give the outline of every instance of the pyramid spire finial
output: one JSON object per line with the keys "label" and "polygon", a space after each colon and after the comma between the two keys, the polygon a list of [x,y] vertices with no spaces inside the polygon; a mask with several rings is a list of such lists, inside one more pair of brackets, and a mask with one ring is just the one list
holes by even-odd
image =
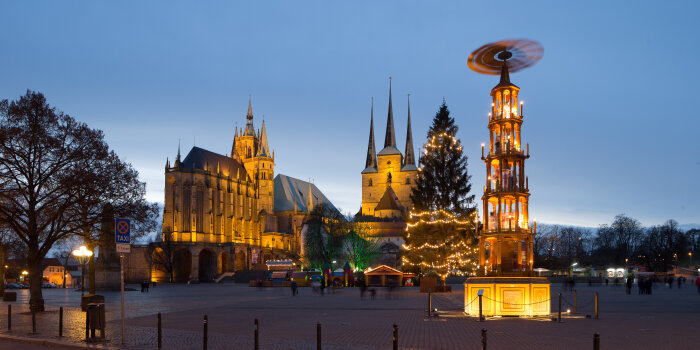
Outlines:
{"label": "pyramid spire finial", "polygon": [[247,115],[247,119],[251,119],[253,118],[252,109],[252,98],[249,94],[249,103]]}
{"label": "pyramid spire finial", "polygon": [[392,146],[395,147],[396,143],[394,127],[393,118],[392,95],[392,90],[391,77],[389,77],[390,86],[388,114],[386,131],[384,148]]}
{"label": "pyramid spire finial", "polygon": [[372,96],[371,109],[371,116],[370,129],[368,147],[365,168],[377,168],[377,158],[375,149],[373,127],[373,98]]}
{"label": "pyramid spire finial", "polygon": [[411,120],[410,111],[410,94],[408,94],[408,116],[407,127],[406,146],[404,154],[405,154],[404,163],[404,167],[409,166],[415,166],[415,160],[413,143],[412,138]]}
{"label": "pyramid spire finial", "polygon": [[499,85],[502,84],[511,84],[509,76],[509,72],[508,67],[507,60],[504,60],[501,72],[500,81]]}

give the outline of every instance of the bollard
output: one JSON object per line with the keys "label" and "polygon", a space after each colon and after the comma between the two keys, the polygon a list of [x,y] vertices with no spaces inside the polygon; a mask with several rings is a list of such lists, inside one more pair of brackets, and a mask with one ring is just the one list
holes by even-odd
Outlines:
{"label": "bollard", "polygon": [[395,323],[393,326],[393,350],[398,350],[398,327]]}
{"label": "bollard", "polygon": [[8,331],[11,330],[11,304],[8,304]]}
{"label": "bollard", "polygon": [[428,289],[428,314],[429,318],[431,316],[432,308],[432,302],[431,289]]}
{"label": "bollard", "polygon": [[157,315],[157,335],[158,349],[161,349],[162,347],[162,317],[160,311]]}
{"label": "bollard", "polygon": [[561,322],[561,317],[562,299],[562,294],[560,293],[558,293],[558,322]]}
{"label": "bollard", "polygon": [[482,350],[486,350],[487,348],[487,331],[486,329],[482,329],[481,333],[482,339]]}
{"label": "bollard", "polygon": [[574,295],[573,293],[574,301],[574,314],[578,313],[577,312],[577,291],[575,290],[573,291]]}
{"label": "bollard", "polygon": [[599,333],[594,333],[594,337],[593,346],[594,350],[600,350],[600,337]]}
{"label": "bollard", "polygon": [[479,300],[479,322],[484,321],[484,319],[482,311],[482,295],[480,295],[478,296]]}
{"label": "bollard", "polygon": [[62,337],[63,331],[63,307],[60,307],[59,310],[59,337]]}
{"label": "bollard", "polygon": [[595,319],[598,319],[599,317],[599,299],[598,292],[595,292],[594,298],[595,312]]}
{"label": "bollard", "polygon": [[255,318],[254,323],[255,324],[254,329],[254,348],[255,350],[259,350],[259,322],[257,318]]}
{"label": "bollard", "polygon": [[322,349],[321,332],[321,322],[317,323],[317,350],[321,350]]}
{"label": "bollard", "polygon": [[103,339],[106,337],[105,330],[106,325],[105,312],[105,306],[103,303],[99,304],[98,305],[98,309],[97,307],[98,313],[98,317],[100,321],[99,324],[100,328],[100,338]]}
{"label": "bollard", "polygon": [[208,319],[207,315],[204,315],[203,322],[203,350],[206,350],[207,348],[207,335],[208,323]]}
{"label": "bollard", "polygon": [[31,311],[32,319],[32,334],[36,334],[36,314],[34,310]]}
{"label": "bollard", "polygon": [[89,328],[90,330],[89,324],[90,326],[89,312],[86,312],[85,315],[86,315],[85,332],[85,336],[86,342],[89,338]]}

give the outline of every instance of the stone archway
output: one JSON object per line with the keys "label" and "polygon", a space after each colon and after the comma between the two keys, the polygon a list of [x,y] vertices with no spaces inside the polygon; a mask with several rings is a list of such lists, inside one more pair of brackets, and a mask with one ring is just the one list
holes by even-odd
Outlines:
{"label": "stone archway", "polygon": [[239,251],[240,252],[236,252],[235,263],[235,267],[234,265],[235,270],[246,270],[246,256],[245,252]]}
{"label": "stone archway", "polygon": [[173,252],[173,274],[174,282],[181,283],[186,283],[190,279],[192,268],[192,255],[190,251],[186,248],[179,248]]}
{"label": "stone archway", "polygon": [[202,249],[199,254],[199,282],[213,282],[217,275],[217,257],[216,253],[211,250],[207,249]]}
{"label": "stone archway", "polygon": [[228,271],[228,261],[229,257],[227,253],[225,251],[221,251],[219,254],[218,258],[217,267],[217,273],[219,274],[223,274],[223,273]]}
{"label": "stone archway", "polygon": [[165,282],[170,282],[170,276],[167,270],[167,262],[165,254],[162,248],[158,247],[153,250],[151,257],[151,277],[152,281],[160,283]]}

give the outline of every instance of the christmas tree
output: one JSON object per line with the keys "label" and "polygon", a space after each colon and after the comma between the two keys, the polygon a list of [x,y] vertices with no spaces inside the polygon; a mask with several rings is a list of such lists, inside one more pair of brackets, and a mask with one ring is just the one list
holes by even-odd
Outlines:
{"label": "christmas tree", "polygon": [[424,150],[419,160],[419,170],[416,184],[411,193],[413,208],[409,216],[404,248],[405,253],[402,259],[403,268],[425,274],[433,273],[445,278],[449,274],[461,275],[475,271],[478,263],[475,234],[477,221],[474,203],[474,196],[471,192],[470,176],[467,170],[468,159],[463,153],[461,143],[455,136],[458,130],[444,100],[429,129]]}

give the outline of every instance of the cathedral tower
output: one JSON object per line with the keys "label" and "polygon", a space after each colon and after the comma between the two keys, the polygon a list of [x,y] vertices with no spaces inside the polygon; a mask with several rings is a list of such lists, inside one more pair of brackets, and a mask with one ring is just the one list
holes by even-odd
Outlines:
{"label": "cathedral tower", "polygon": [[399,150],[396,143],[396,135],[394,127],[392,93],[390,79],[390,87],[386,130],[384,140],[384,146],[382,150],[375,154],[375,147],[373,125],[373,99],[372,102],[369,139],[365,167],[362,173],[362,203],[361,214],[366,216],[385,217],[402,217],[407,214],[411,207],[410,193],[417,177],[417,168],[415,164],[410,117],[410,104],[408,110],[407,131],[405,157]]}

